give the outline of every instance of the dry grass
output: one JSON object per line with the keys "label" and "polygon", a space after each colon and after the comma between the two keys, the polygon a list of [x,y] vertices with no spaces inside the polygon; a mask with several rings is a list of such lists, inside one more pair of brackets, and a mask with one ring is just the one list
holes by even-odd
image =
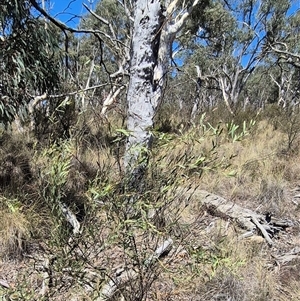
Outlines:
{"label": "dry grass", "polygon": [[[274,295],[273,289],[276,276],[273,272],[267,270],[267,259],[262,259],[267,249],[263,240],[237,241],[235,230],[224,221],[217,221],[212,218],[205,218],[199,221],[202,229],[197,231],[194,224],[189,230],[194,233],[188,236],[175,253],[166,266],[166,270],[154,285],[150,300],[262,300],[266,300]],[[203,227],[207,222],[209,226]],[[212,228],[211,223],[216,223]],[[163,290],[161,287],[163,283]]]}
{"label": "dry grass", "polygon": [[[293,195],[299,191],[291,192],[292,188],[298,187],[299,172],[297,151],[286,152],[286,134],[275,128],[266,121],[260,121],[251,135],[246,136],[240,141],[231,142],[224,132],[217,137],[207,132],[205,136],[200,130],[196,128],[179,137],[175,136],[167,142],[159,147],[159,158],[163,158],[166,173],[173,168],[181,172],[185,183],[192,183],[197,185],[201,188],[220,195],[241,205],[259,212],[272,211],[277,217],[288,218],[299,220],[299,206],[292,202]],[[280,274],[271,258],[271,252],[266,246],[263,239],[251,239],[245,242],[237,241],[237,235],[234,231],[222,233],[224,226],[205,217],[199,220],[200,225],[188,227],[190,233],[182,244],[184,249],[180,254],[185,259],[180,259],[178,265],[171,263],[171,273],[166,272],[158,282],[149,300],[202,300],[296,300],[300,298],[298,287],[300,279],[288,268],[287,276]],[[191,209],[185,208],[181,219],[184,223],[195,220],[199,211],[197,204],[188,204]],[[288,250],[300,245],[295,235],[290,235],[280,243],[281,251]],[[195,167],[194,161],[201,157],[205,158],[203,162]],[[210,228],[213,224],[213,232],[207,232],[205,225]],[[212,149],[212,142],[219,144],[217,148]],[[280,280],[285,278],[292,279],[288,283]]]}
{"label": "dry grass", "polygon": [[[300,192],[290,190],[297,187],[300,178],[298,165],[299,155],[296,151],[287,152],[286,147],[286,134],[265,120],[257,123],[250,133],[238,141],[233,141],[225,126],[220,124],[219,132],[199,124],[188,130],[171,134],[158,134],[150,163],[151,171],[148,175],[149,189],[145,195],[140,196],[139,210],[144,213],[151,208],[160,209],[165,218],[159,227],[148,220],[146,214],[138,221],[121,221],[124,214],[122,202],[126,196],[116,188],[121,180],[120,161],[124,139],[119,131],[106,129],[95,123],[88,123],[88,135],[79,132],[69,143],[70,167],[65,185],[60,190],[67,196],[77,196],[90,209],[94,210],[82,221],[85,229],[73,254],[47,240],[47,250],[56,253],[61,260],[53,265],[53,275],[57,275],[57,282],[64,280],[63,268],[68,262],[75,273],[67,276],[74,281],[61,292],[54,292],[51,300],[92,300],[92,293],[87,293],[77,273],[81,266],[87,265],[105,269],[119,265],[126,259],[128,266],[136,264],[137,258],[144,261],[166,235],[171,235],[175,242],[175,249],[156,267],[157,278],[144,300],[152,301],[179,300],[225,301],[272,300],[300,300],[299,284],[300,278],[298,260],[280,268],[272,256],[299,246],[298,228],[276,239],[276,249],[270,249],[259,235],[245,241],[237,240],[241,230],[232,222],[211,216],[197,203],[184,203],[175,193],[178,185],[193,185],[220,195],[241,205],[260,212],[271,211],[278,217],[300,220],[299,206],[293,196]],[[0,214],[5,218],[0,220],[1,241],[0,246],[2,254],[9,252],[22,253],[25,241],[29,240],[34,216],[31,210],[23,210],[21,203],[14,203],[12,208],[7,205],[7,199],[1,196],[2,205]],[[36,151],[35,160],[30,164],[34,182],[40,170],[47,171],[51,162],[48,157],[42,156],[42,151]],[[22,289],[22,274],[33,272],[32,262],[26,268],[21,269],[18,289]],[[49,229],[42,229],[46,239],[46,233],[56,227],[55,222],[49,220]],[[31,278],[32,286],[38,291],[42,281]],[[96,143],[101,131],[106,135],[105,143]],[[93,207],[90,202],[96,197],[101,206]],[[33,195],[38,195],[35,181],[32,185]],[[86,254],[82,257],[78,256],[79,249]],[[45,220],[45,212],[38,217]],[[99,279],[98,290],[103,285]],[[36,221],[39,226],[44,222]],[[129,294],[127,300],[134,297]],[[169,191],[165,196],[162,191]],[[16,262],[12,267],[17,268]]]}
{"label": "dry grass", "polygon": [[11,200],[0,196],[0,214],[1,218],[0,223],[0,254],[1,258],[19,257],[25,251],[27,242],[29,236],[31,225],[27,217],[23,211],[21,203],[17,199]]}
{"label": "dry grass", "polygon": [[240,141],[232,142],[225,130],[219,135],[214,135],[211,131],[205,132],[200,128],[195,128],[182,135],[166,137],[167,143],[159,145],[159,162],[162,157],[164,171],[168,173],[173,168],[180,172],[187,182],[191,181],[201,188],[223,196],[245,206],[250,205],[252,209],[263,211],[271,211],[280,216],[287,214],[286,206],[289,198],[289,190],[297,185],[299,177],[299,168],[295,161],[298,157],[294,154],[287,154],[283,152],[284,134],[265,121],[261,121],[255,127],[251,133]]}

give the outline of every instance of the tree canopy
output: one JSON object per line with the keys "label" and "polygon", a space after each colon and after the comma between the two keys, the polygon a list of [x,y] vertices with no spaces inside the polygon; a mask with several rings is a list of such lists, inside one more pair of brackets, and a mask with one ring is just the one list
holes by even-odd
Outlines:
{"label": "tree canopy", "polygon": [[[86,6],[86,13],[76,28],[69,28],[60,22],[54,23],[37,9],[42,7],[35,1],[18,0],[14,2],[5,0],[1,2],[0,23],[1,28],[0,43],[1,75],[0,82],[0,113],[1,123],[8,124],[17,116],[24,116],[28,110],[28,106],[36,96],[74,93],[76,108],[86,108],[87,104],[103,106],[103,114],[116,103],[117,98],[122,105],[122,110],[126,109],[124,92],[129,82],[129,74],[130,48],[132,44],[134,13],[132,1],[119,2],[112,0],[99,1],[94,12]],[[282,98],[279,94],[287,88],[295,104],[297,100],[297,77],[299,66],[299,51],[298,34],[299,13],[296,6],[289,1],[264,1],[252,0],[234,1],[213,0],[209,1],[198,1],[172,43],[168,71],[168,76],[173,84],[188,80],[192,95],[185,103],[191,108],[196,97],[195,93],[197,76],[201,77],[202,88],[199,94],[209,107],[224,102],[229,110],[233,113],[247,102],[251,104],[265,102],[274,98],[257,99],[258,95],[247,82],[254,82],[263,69],[267,74],[264,87],[271,86],[278,95],[278,99]],[[188,1],[182,11],[179,10],[182,4],[179,0],[177,9],[173,10],[171,17],[178,21],[181,13],[190,9],[194,2]],[[196,73],[195,65],[199,67],[200,75]],[[181,99],[178,104],[175,100],[173,105],[182,105]],[[74,92],[86,89],[84,94]],[[165,93],[165,102],[168,102],[168,93]],[[161,4],[166,8],[169,2]],[[289,81],[289,86],[283,83]]]}
{"label": "tree canopy", "polygon": [[1,28],[0,45],[1,74],[0,81],[0,119],[3,124],[12,121],[16,115],[25,115],[28,104],[34,96],[43,94],[44,92],[52,93],[60,86],[60,68],[61,64],[60,57],[61,49],[60,51],[59,35],[53,26],[47,23],[36,14],[32,13],[32,7],[28,1],[13,1],[3,0],[0,6],[0,24]]}

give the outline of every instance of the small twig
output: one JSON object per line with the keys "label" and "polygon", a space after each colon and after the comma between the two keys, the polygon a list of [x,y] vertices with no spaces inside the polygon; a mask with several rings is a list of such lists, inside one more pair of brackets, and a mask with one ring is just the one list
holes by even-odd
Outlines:
{"label": "small twig", "polygon": [[49,258],[45,258],[43,265],[43,270],[44,270],[43,274],[42,287],[39,293],[42,296],[46,296],[46,295],[49,290],[49,283],[50,279],[49,270],[49,265],[50,261]]}
{"label": "small twig", "polygon": [[103,108],[102,109],[101,114],[105,115],[109,107],[115,102],[117,97],[121,91],[126,87],[124,86],[119,87],[116,91],[116,87],[114,86],[106,98],[103,104]]}
{"label": "small twig", "polygon": [[93,16],[98,20],[108,26],[110,30],[113,37],[113,40],[117,40],[116,35],[112,26],[110,22],[97,14],[93,11],[85,4],[83,2],[83,6],[89,11],[89,13]]}
{"label": "small twig", "polygon": [[243,239],[248,238],[254,235],[253,231],[248,231],[240,235],[238,239]]}

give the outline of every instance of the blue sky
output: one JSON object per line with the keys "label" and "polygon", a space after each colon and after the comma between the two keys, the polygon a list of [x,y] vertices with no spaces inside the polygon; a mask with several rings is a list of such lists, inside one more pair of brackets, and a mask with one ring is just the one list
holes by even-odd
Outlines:
{"label": "blue sky", "polygon": [[87,10],[83,7],[83,3],[87,5],[89,7],[93,9],[95,6],[97,2],[97,0],[50,0],[50,5],[49,2],[46,5],[46,10],[53,16],[65,23],[67,23],[67,25],[71,27],[75,27],[78,25],[79,21],[79,16],[81,16],[87,13]]}
{"label": "blue sky", "polygon": [[[68,25],[68,26],[75,27],[78,25],[80,19],[79,17],[86,14],[87,10],[81,5],[84,3],[92,9],[95,9],[96,3],[100,0],[46,0],[47,4],[46,5],[46,10],[53,16],[57,18]],[[291,7],[288,14],[292,14],[296,11],[300,9],[300,0],[291,0]]]}

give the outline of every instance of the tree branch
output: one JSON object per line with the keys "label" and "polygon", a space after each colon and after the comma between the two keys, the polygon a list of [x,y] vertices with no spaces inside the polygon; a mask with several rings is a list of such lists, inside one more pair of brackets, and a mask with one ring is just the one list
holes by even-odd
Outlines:
{"label": "tree branch", "polygon": [[85,4],[83,2],[83,5],[91,14],[93,16],[97,19],[103,23],[108,26],[114,39],[117,40],[116,35],[112,26],[110,22],[105,19],[94,12]]}
{"label": "tree branch", "polygon": [[[139,275],[139,273],[133,269],[126,270],[125,268],[117,270],[117,277],[112,278],[108,283],[104,285],[100,293],[100,297],[95,300],[100,301],[110,300],[115,294],[119,287],[127,283],[136,279]],[[143,264],[142,268],[148,268],[158,260],[162,256],[170,251],[173,245],[173,239],[169,238],[164,241],[148,259]]]}
{"label": "tree branch", "polygon": [[[178,32],[182,28],[185,23],[187,19],[190,15],[195,6],[199,3],[200,0],[194,0],[193,4],[191,6],[186,12],[182,14],[181,18],[174,24],[170,27],[170,33],[174,34]],[[172,5],[173,2],[175,2],[175,6],[177,4],[178,0],[174,0],[170,5]]]}
{"label": "tree branch", "polygon": [[103,108],[102,109],[101,114],[105,115],[106,112],[110,105],[111,106],[116,100],[116,98],[119,94],[125,87],[126,86],[122,86],[115,90],[116,87],[113,87],[113,88],[109,94],[106,98],[103,104]]}
{"label": "tree branch", "polygon": [[75,91],[69,93],[57,94],[48,95],[50,94],[45,93],[41,95],[35,96],[28,94],[33,98],[30,105],[33,108],[37,106],[40,102],[45,100],[48,99],[52,99],[70,96],[85,92],[91,90],[109,85],[110,85],[110,83],[106,83],[104,84],[98,85]]}
{"label": "tree branch", "polygon": [[29,0],[33,7],[39,12],[46,18],[63,31],[68,31],[74,33],[91,33],[93,34],[100,33],[99,31],[95,30],[80,30],[70,27],[54,18],[50,15],[42,8],[40,7],[36,1],[37,0]]}
{"label": "tree branch", "polygon": [[[294,62],[293,63],[292,59],[296,59],[296,60],[300,61],[300,55],[295,53],[290,52],[286,50],[281,50],[277,48],[270,45],[271,50],[278,54],[281,54],[285,56],[280,57],[288,61],[286,62],[290,64],[291,64],[298,68],[300,67],[300,63]],[[276,42],[276,44],[284,46],[287,50],[288,49],[287,45],[284,43],[280,42]]]}
{"label": "tree branch", "polygon": [[128,8],[126,4],[126,1],[122,1],[118,0],[118,2],[123,8],[126,14],[130,21],[134,22],[134,19],[131,14],[129,9]]}

